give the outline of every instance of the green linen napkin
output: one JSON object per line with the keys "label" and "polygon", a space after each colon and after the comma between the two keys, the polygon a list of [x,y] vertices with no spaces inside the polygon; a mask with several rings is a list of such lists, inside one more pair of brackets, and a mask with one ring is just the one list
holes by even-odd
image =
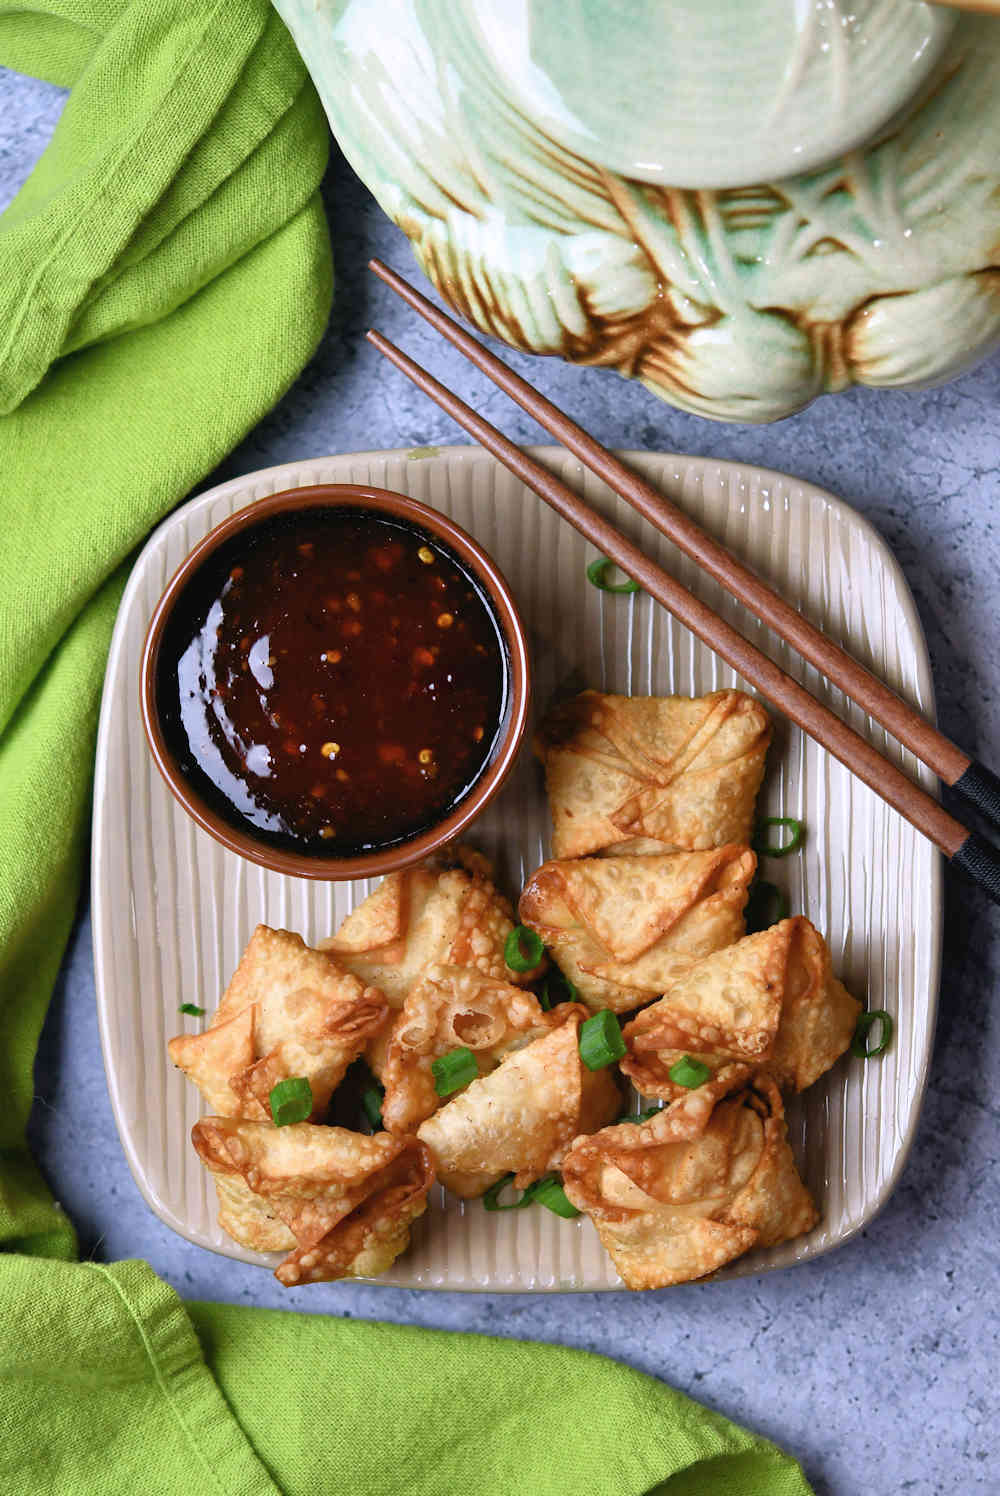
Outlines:
{"label": "green linen napkin", "polygon": [[145,1263],[75,1263],[75,1234],[31,1162],[24,1141],[37,1039],[78,896],[97,710],[108,640],[130,556],[152,526],[223,458],[285,391],[315,347],[328,313],[332,282],[329,244],[317,190],[326,158],[327,131],[316,97],[283,27],[264,0],[34,0],[0,0],[0,63],[73,89],[50,147],[0,225],[0,1095],[0,1487],[5,1496],[254,1496],[275,1491],[443,1496],[468,1489],[525,1496],[588,1492],[803,1496],[809,1489],[795,1461],[649,1378],[597,1358],[553,1348],[242,1308],[182,1303]]}

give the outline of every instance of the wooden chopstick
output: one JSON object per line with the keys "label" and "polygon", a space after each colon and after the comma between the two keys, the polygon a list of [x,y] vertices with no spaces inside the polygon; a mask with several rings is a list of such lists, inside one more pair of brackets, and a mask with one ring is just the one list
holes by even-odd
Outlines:
{"label": "wooden chopstick", "polygon": [[572,491],[381,334],[371,329],[366,336],[374,346],[501,462],[714,651],[945,853],[948,858],[988,891],[995,902],[1000,903],[1000,857],[993,847],[946,812],[941,805],[772,661],[659,566]]}
{"label": "wooden chopstick", "polygon": [[908,703],[813,624],[705,531],[682,509],[636,473],[480,343],[447,314],[381,261],[369,261],[371,270],[574,455],[730,593],[937,774],[940,779],[965,797],[995,827],[1000,828],[1000,781],[987,767],[973,760]]}

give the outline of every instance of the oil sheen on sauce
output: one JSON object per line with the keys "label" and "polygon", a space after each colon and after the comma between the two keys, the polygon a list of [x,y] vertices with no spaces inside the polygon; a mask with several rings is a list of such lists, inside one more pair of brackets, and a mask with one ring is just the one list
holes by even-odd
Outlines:
{"label": "oil sheen on sauce", "polygon": [[346,856],[399,843],[440,821],[473,787],[491,756],[506,715],[509,662],[492,606],[456,556],[428,533],[395,518],[332,505],[280,514],[221,546],[197,571],[175,608],[160,649],[157,683],[158,704],[169,746],[195,789],[230,824],[276,847],[324,856]]}

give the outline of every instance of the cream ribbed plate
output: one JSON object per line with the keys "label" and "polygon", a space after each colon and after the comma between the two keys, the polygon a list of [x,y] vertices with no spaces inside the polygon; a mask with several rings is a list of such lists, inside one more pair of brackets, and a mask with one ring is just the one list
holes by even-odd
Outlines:
{"label": "cream ribbed plate", "polygon": [[[331,933],[372,884],[323,884],[277,876],[228,853],[195,826],[167,791],[147,751],[138,706],[139,661],[147,622],[168,579],[194,544],[235,509],[282,489],[322,482],[368,483],[409,494],[451,515],[493,555],[513,586],[533,647],[536,712],[558,691],[592,688],[631,694],[699,694],[742,682],[647,597],[602,595],[584,579],[592,549],[537,498],[479,448],[453,448],[347,455],[275,467],[222,485],[184,505],[156,531],[139,558],[125,592],[111,647],[99,728],[93,836],[93,919],[98,1009],[110,1095],[126,1156],[144,1199],[167,1225],[193,1242],[242,1260],[272,1266],[279,1260],[237,1248],[217,1227],[214,1187],[188,1140],[203,1108],[199,1094],[167,1060],[167,1038],[198,1023],[177,1013],[183,1001],[213,1009],[256,923],[293,929],[311,943]],[[789,1108],[790,1139],[822,1214],[814,1232],[782,1247],[749,1254],[720,1276],[754,1273],[814,1257],[858,1231],[885,1202],[898,1177],[915,1130],[932,1042],[940,959],[941,877],[939,857],[928,843],[814,743],[779,719],[761,804],[765,813],[800,816],[809,830],[803,853],[767,865],[766,872],[828,936],[837,972],[856,995],[896,1015],[896,1038],[882,1061],[844,1060]],[[852,509],[818,489],[780,474],[702,459],[643,453],[628,459],[916,705],[933,712],[932,686],[924,639],[903,574],[877,534]],[[567,1223],[541,1208],[496,1215],[435,1192],[408,1251],[380,1281],[410,1287],[503,1291],[594,1290],[621,1286],[587,1219]],[[549,827],[539,768],[526,749],[505,787],[468,838],[495,860],[500,885],[512,896],[548,853]],[[841,713],[844,700],[744,614],[562,449],[542,448],[536,454]],[[853,707],[847,719],[883,749],[886,736]],[[896,757],[912,773],[916,762],[900,749]]]}

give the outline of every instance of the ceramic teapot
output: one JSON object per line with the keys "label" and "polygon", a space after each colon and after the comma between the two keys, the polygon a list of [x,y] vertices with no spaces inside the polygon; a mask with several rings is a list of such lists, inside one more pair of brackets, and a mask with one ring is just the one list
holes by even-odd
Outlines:
{"label": "ceramic teapot", "polygon": [[790,414],[821,393],[851,386],[918,387],[953,377],[1000,341],[1000,20],[901,0],[385,0],[275,0],[313,75],[341,148],[391,218],[407,233],[421,266],[449,303],[484,331],[522,349],[618,369],[680,408],[718,419],[760,423]]}

